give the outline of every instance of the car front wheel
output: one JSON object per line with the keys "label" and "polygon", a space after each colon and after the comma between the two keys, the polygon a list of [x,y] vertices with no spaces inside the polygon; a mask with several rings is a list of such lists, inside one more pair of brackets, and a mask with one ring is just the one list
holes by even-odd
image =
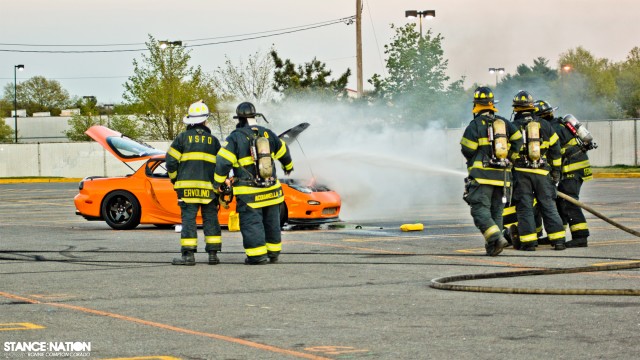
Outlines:
{"label": "car front wheel", "polygon": [[124,191],[114,191],[105,198],[102,204],[102,216],[110,227],[117,230],[126,230],[133,229],[139,225],[141,216],[141,207],[136,197],[131,193]]}

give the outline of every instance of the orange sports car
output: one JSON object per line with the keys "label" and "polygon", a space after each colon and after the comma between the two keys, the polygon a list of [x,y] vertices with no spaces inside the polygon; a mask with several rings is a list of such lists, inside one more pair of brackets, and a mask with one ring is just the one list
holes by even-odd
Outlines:
{"label": "orange sports car", "polygon": [[[169,179],[165,165],[166,152],[136,141],[104,126],[92,126],[85,133],[129,167],[128,163],[147,160],[133,174],[119,177],[88,176],[79,183],[79,192],[74,199],[77,214],[88,220],[105,221],[112,229],[123,230],[133,229],[140,224],[152,224],[162,228],[181,223],[181,215],[176,193]],[[340,221],[339,216],[341,205],[340,196],[335,192],[323,186],[288,178],[280,179],[284,193],[285,200],[281,205],[281,224],[316,226],[322,224]],[[293,141],[309,124],[303,123],[279,135],[287,143]],[[220,205],[219,218],[220,224],[224,226],[228,225],[230,212],[235,210],[235,200],[229,204],[228,209]],[[199,214],[197,220],[200,225],[202,220]]]}

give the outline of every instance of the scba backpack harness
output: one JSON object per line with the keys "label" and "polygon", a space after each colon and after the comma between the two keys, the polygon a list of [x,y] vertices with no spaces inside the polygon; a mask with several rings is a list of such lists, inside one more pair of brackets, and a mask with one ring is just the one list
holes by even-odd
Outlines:
{"label": "scba backpack harness", "polygon": [[275,177],[273,175],[273,171],[275,164],[271,155],[271,151],[268,132],[257,127],[251,127],[250,130],[245,128],[238,129],[246,135],[250,143],[250,152],[254,167],[255,173],[255,177],[252,173],[252,180],[254,185],[260,187],[268,187],[274,185],[276,181]]}

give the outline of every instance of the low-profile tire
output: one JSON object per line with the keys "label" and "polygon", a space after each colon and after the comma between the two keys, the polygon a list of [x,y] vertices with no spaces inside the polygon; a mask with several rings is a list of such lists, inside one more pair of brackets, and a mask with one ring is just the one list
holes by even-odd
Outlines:
{"label": "low-profile tire", "polygon": [[284,227],[288,219],[288,210],[285,202],[281,202],[279,206],[280,214],[280,226],[281,228]]}
{"label": "low-profile tire", "polygon": [[128,230],[133,229],[140,224],[141,214],[141,207],[136,197],[132,194],[126,191],[114,191],[106,196],[102,203],[101,209],[101,213],[107,224],[114,229],[119,230]]}

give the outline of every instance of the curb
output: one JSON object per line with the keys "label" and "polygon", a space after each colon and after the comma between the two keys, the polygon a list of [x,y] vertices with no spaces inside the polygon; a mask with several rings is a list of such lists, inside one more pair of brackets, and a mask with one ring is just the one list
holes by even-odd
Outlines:
{"label": "curb", "polygon": [[593,173],[593,177],[596,178],[640,178],[640,173],[631,172],[629,173],[608,173],[604,172],[602,173]]}
{"label": "curb", "polygon": [[[43,177],[41,178],[0,178],[0,184],[27,183],[51,183],[74,182],[80,182],[83,178],[51,178]],[[616,173],[609,173],[603,172],[601,173],[594,173],[593,176],[595,178],[640,178],[640,173],[635,172],[623,173],[624,172]]]}
{"label": "curb", "polygon": [[7,178],[3,179],[0,179],[0,184],[26,183],[51,183],[74,182],[80,182],[83,178]]}

